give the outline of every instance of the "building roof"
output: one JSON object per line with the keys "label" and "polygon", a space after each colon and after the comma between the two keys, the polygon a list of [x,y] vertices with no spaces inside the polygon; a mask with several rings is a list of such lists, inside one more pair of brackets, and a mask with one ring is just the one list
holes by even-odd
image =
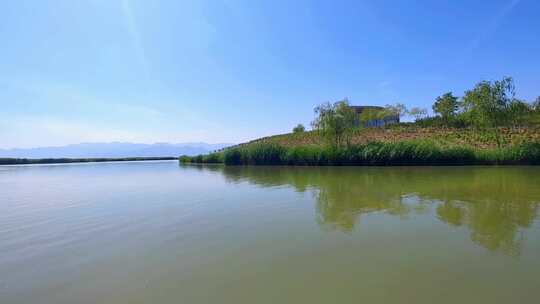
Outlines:
{"label": "building roof", "polygon": [[361,114],[364,111],[368,109],[373,110],[384,110],[384,107],[378,106],[350,106],[357,114]]}

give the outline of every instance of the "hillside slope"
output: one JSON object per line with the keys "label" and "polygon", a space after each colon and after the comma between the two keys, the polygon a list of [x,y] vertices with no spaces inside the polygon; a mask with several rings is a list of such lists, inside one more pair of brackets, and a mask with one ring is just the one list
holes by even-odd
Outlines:
{"label": "hillside slope", "polygon": [[503,128],[486,130],[442,128],[426,128],[411,124],[401,124],[385,128],[371,128],[355,130],[351,136],[348,145],[342,145],[338,147],[327,145],[319,133],[313,131],[291,134],[285,134],[267,137],[223,149],[219,152],[195,156],[181,156],[179,160],[183,163],[223,163],[229,165],[499,165],[503,164],[512,165],[540,165],[540,128]]}
{"label": "hillside slope", "polygon": [[[354,132],[351,138],[351,144],[355,145],[371,143],[371,142],[392,143],[407,141],[413,141],[426,140],[432,142],[438,146],[443,148],[448,147],[469,147],[477,149],[488,149],[500,147],[508,147],[525,143],[540,142],[540,127],[524,128],[519,129],[505,128],[500,128],[497,133],[493,130],[483,130],[481,131],[470,128],[424,128],[412,125],[403,124],[384,128],[367,128],[358,130]],[[262,138],[238,145],[233,147],[244,147],[256,144],[264,143],[277,144],[286,147],[316,147],[324,145],[324,142],[317,132],[313,131],[295,134],[289,133]],[[499,137],[499,143],[497,143],[497,137]]]}

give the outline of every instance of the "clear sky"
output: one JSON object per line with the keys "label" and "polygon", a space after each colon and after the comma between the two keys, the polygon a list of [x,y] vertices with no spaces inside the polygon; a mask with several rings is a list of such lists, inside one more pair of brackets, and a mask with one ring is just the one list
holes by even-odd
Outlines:
{"label": "clear sky", "polygon": [[167,142],[203,141],[208,142],[238,142],[266,135],[287,132],[297,123],[310,124],[315,104],[348,97],[352,104],[384,105],[397,102],[430,108],[435,97],[447,91],[460,95],[478,81],[498,79],[506,75],[515,77],[519,98],[531,100],[540,94],[540,0],[445,1],[290,1],[223,0],[195,1],[96,0],[92,1],[19,1],[3,1],[0,6],[0,148],[44,146],[96,141]]}

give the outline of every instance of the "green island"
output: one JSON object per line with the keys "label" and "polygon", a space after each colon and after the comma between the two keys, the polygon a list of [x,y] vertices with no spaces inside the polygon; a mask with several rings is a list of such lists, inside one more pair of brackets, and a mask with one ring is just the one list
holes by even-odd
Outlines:
{"label": "green island", "polygon": [[[290,133],[261,138],[204,155],[179,157],[180,163],[222,163],[228,165],[536,165],[540,164],[540,97],[531,102],[517,99],[515,93],[516,89],[512,78],[507,77],[499,81],[480,81],[472,89],[465,91],[462,97],[455,97],[451,91],[437,97],[432,107],[434,116],[427,116],[427,109],[415,107],[408,109],[402,104],[388,105],[384,107],[368,106],[352,106],[347,99],[331,103],[325,103],[315,107],[315,118],[312,123],[313,130],[308,131],[300,124]],[[414,117],[414,122],[400,122],[400,118],[406,115]]]}
{"label": "green island", "polygon": [[37,164],[44,164],[67,163],[77,163],[100,162],[110,162],[133,161],[144,161],[167,160],[173,160],[177,158],[173,157],[126,157],[124,158],[43,158],[39,159],[25,158],[0,158],[0,165],[14,165]]}

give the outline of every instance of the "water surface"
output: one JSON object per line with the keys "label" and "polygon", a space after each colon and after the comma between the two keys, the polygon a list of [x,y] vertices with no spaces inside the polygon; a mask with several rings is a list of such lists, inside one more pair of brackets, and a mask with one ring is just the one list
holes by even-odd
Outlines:
{"label": "water surface", "polygon": [[536,167],[368,167],[262,167],[180,166],[175,162],[147,162],[53,165],[0,167],[0,303],[311,303],[495,303],[538,302],[540,281],[540,224],[538,220],[540,197],[540,168]]}

